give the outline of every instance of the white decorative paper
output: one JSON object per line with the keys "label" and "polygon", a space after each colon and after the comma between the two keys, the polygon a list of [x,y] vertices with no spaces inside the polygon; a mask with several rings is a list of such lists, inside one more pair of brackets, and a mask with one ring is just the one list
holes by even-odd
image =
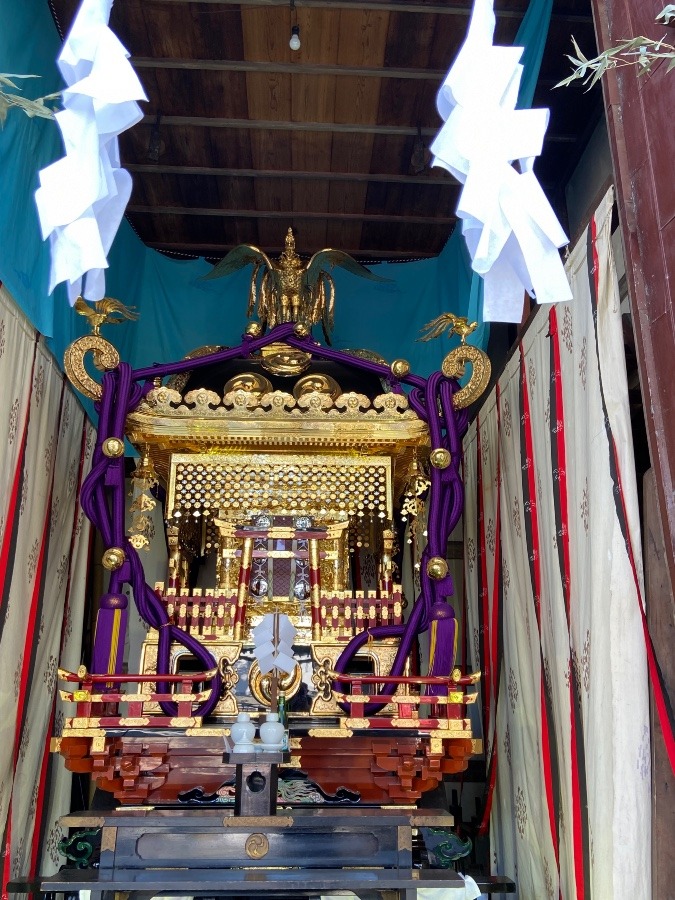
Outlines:
{"label": "white decorative paper", "polygon": [[67,86],[63,93],[63,110],[55,115],[62,134],[66,155],[40,172],[40,185],[35,196],[43,237],[51,240],[50,294],[58,283],[67,281],[69,301],[72,305],[81,293],[89,301],[101,300],[105,293],[105,270],[108,266],[107,255],[118,229],[131,193],[131,177],[120,165],[118,135],[139,121],[143,114],[136,101],[148,99],[128,59],[129,53],[109,28],[108,22],[113,0],[83,0],[57,62]]}
{"label": "white decorative paper", "polygon": [[484,277],[484,321],[521,321],[525,290],[540,303],[564,302],[573,299],[558,249],[568,241],[533,171],[534,160],[541,152],[549,117],[548,109],[515,110],[523,67],[519,62],[524,48],[493,46],[495,19],[492,0],[475,0],[467,37],[437,96],[437,109],[445,122],[430,149],[435,157],[432,164],[448,169],[463,185],[457,212],[472,261],[473,270]]}

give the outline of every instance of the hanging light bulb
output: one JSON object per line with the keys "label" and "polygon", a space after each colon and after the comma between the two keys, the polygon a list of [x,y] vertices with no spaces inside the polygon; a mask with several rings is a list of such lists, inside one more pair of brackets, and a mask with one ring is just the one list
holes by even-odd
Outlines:
{"label": "hanging light bulb", "polygon": [[291,37],[289,42],[289,46],[292,50],[296,51],[300,49],[301,43],[299,35],[300,29],[298,25],[293,25],[292,28]]}

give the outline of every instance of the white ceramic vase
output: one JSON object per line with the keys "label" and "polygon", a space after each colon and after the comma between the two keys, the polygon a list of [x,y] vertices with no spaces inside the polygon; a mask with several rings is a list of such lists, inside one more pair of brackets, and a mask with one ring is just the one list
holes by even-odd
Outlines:
{"label": "white ceramic vase", "polygon": [[266,717],[266,721],[260,726],[261,750],[265,751],[279,751],[283,748],[285,732],[285,726],[280,722],[278,713],[269,712]]}
{"label": "white ceramic vase", "polygon": [[255,736],[255,724],[251,722],[250,715],[245,712],[239,712],[237,719],[230,727],[230,737],[233,744],[232,753],[251,753],[255,752],[255,745],[252,743]]}

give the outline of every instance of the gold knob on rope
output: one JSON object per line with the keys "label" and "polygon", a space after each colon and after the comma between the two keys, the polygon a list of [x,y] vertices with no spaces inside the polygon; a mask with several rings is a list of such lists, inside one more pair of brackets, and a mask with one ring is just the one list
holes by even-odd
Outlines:
{"label": "gold knob on rope", "polygon": [[118,458],[124,455],[124,442],[120,439],[116,437],[109,437],[102,443],[102,450],[105,456],[109,458]]}
{"label": "gold knob on rope", "polygon": [[408,361],[403,359],[396,359],[391,364],[391,373],[397,378],[402,378],[409,374],[410,370],[410,365]]}
{"label": "gold knob on rope", "polygon": [[123,565],[126,559],[126,555],[123,549],[118,547],[111,547],[105,551],[102,557],[102,564],[104,568],[110,571],[116,571]]}
{"label": "gold knob on rope", "polygon": [[433,467],[439,469],[445,469],[451,464],[451,454],[446,448],[436,448],[431,453],[429,459],[430,462]]}
{"label": "gold knob on rope", "polygon": [[448,574],[448,565],[446,560],[440,557],[431,557],[428,562],[426,569],[427,575],[434,580],[440,580]]}

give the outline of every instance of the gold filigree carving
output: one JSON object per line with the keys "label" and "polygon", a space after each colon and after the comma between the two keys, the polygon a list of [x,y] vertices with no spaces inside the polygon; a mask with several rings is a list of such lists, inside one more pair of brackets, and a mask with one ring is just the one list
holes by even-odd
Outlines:
{"label": "gold filigree carving", "polygon": [[409,403],[406,395],[391,392],[375,396],[373,400],[373,407],[389,413],[394,413],[399,411],[403,412],[409,410]]}
{"label": "gold filigree carving", "polygon": [[221,399],[218,393],[202,388],[188,392],[184,397],[185,403],[194,406],[194,411],[198,414],[203,410],[209,407],[215,408],[220,405]]}
{"label": "gold filigree carving", "polygon": [[294,821],[291,816],[276,815],[272,816],[234,816],[230,815],[223,818],[222,823],[225,828],[243,828],[262,827],[275,829],[293,827]]}
{"label": "gold filigree carving", "polygon": [[366,730],[370,728],[370,721],[366,718],[349,717],[344,720],[344,725],[346,729],[361,729]]}
{"label": "gold filigree carving", "polygon": [[296,406],[296,400],[291,394],[279,390],[263,395],[260,401],[260,406],[277,412],[284,411],[286,408],[291,409]]}
{"label": "gold filigree carving", "polygon": [[[316,455],[310,456],[269,453],[263,462],[257,454],[174,454],[171,459],[166,514],[168,518],[216,510],[224,511],[245,509],[251,514],[273,510],[275,514],[290,514],[301,509],[311,515],[323,508],[326,514],[343,520],[349,517],[390,519],[392,514],[391,479],[391,459],[383,456],[360,457],[344,455]],[[289,465],[294,469],[292,483],[288,477]]]}
{"label": "gold filigree carving", "polygon": [[312,682],[316,687],[318,695],[324,702],[329,703],[332,699],[332,686],[333,674],[331,668],[331,661],[328,657],[322,660],[321,665],[317,667],[312,675]]}
{"label": "gold filigree carving", "polygon": [[453,406],[457,409],[466,408],[483,394],[489,383],[491,371],[491,364],[487,355],[480,349],[467,344],[462,344],[447,355],[443,361],[441,369],[445,376],[451,378],[460,378],[464,375],[466,362],[470,362],[473,366],[470,381],[453,396]]}
{"label": "gold filigree carving", "polygon": [[307,734],[311,737],[332,738],[348,738],[353,736],[353,731],[346,727],[340,728],[324,728],[318,727],[309,729]]}
{"label": "gold filigree carving", "polygon": [[326,392],[310,391],[298,395],[298,408],[304,410],[309,410],[313,412],[317,412],[333,408],[334,402],[330,394]]}
{"label": "gold filigree carving", "polygon": [[64,368],[69,381],[79,392],[93,400],[100,400],[102,393],[102,386],[91,377],[85,367],[84,360],[87,353],[93,353],[93,363],[100,371],[111,371],[119,366],[120,356],[116,349],[107,341],[99,335],[91,334],[82,337],[75,341],[66,350],[64,356]]}
{"label": "gold filigree carving", "polygon": [[354,392],[349,392],[341,394],[336,400],[335,405],[336,409],[343,410],[345,415],[350,416],[354,416],[359,415],[361,409],[366,410],[370,408],[371,404],[370,400],[366,395]]}

